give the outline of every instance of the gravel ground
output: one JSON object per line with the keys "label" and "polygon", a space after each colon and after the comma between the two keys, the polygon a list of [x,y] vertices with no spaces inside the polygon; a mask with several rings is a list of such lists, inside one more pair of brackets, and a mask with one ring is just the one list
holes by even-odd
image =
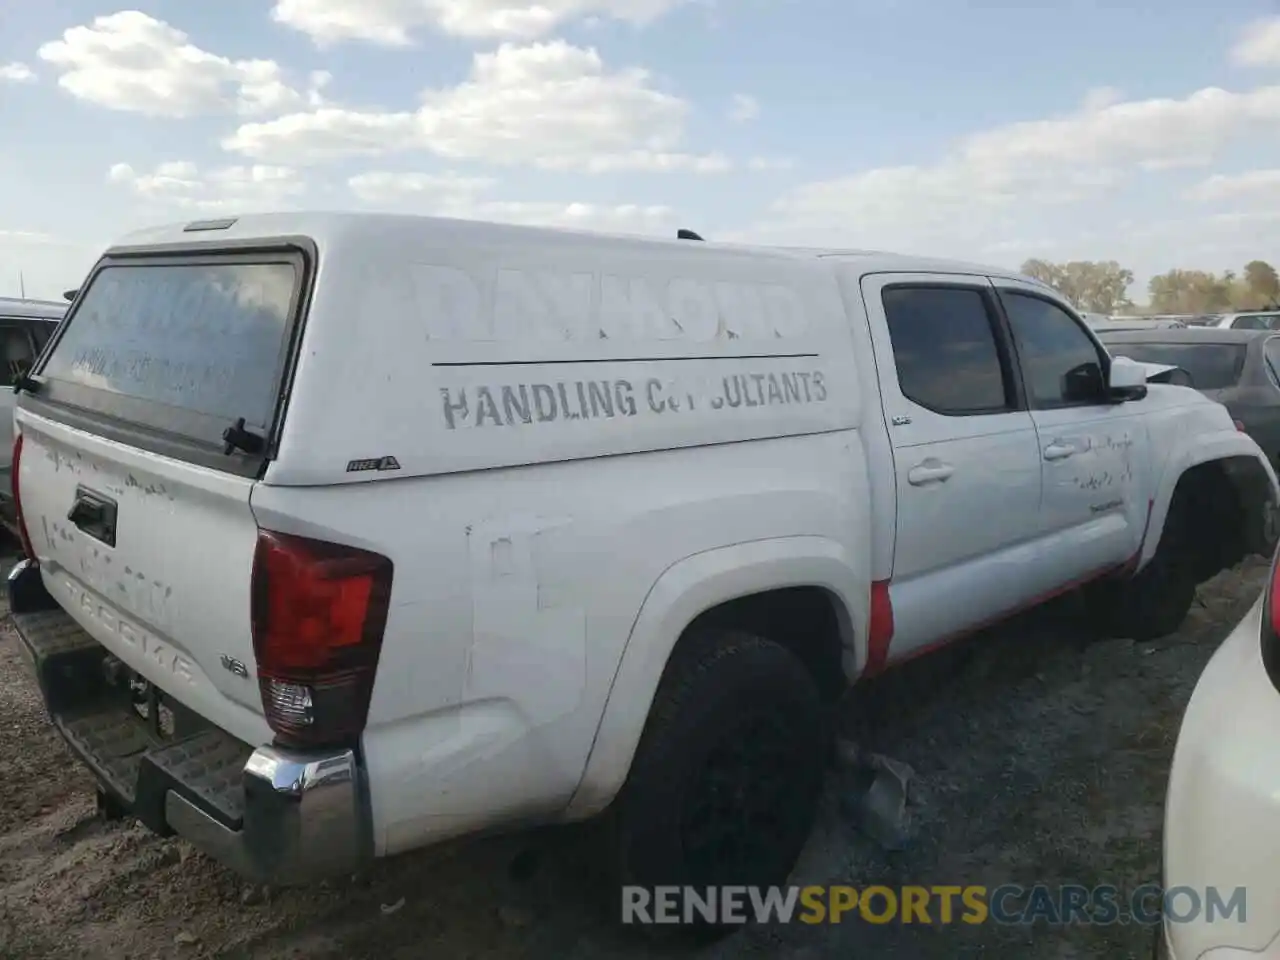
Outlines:
{"label": "gravel ground", "polygon": [[[1182,710],[1211,652],[1257,597],[1266,569],[1259,560],[1224,574],[1201,589],[1199,604],[1179,634],[1155,644],[1089,640],[1068,600],[903,668],[851,697],[847,725],[860,742],[914,767],[913,838],[904,852],[885,853],[860,834],[845,813],[849,775],[833,771],[822,817],[794,878],[799,883],[973,884],[1050,883],[1111,884],[1126,890],[1159,879],[1159,837],[1166,773]],[[134,825],[96,820],[91,783],[51,731],[7,624],[0,635],[0,959],[211,957],[405,960],[433,956],[457,960],[585,960],[653,957],[656,948],[622,937],[587,908],[591,886],[584,834],[577,828],[458,844],[380,864],[363,875],[313,890],[254,889],[177,840],[161,840]],[[751,957],[805,960],[851,957],[869,949],[882,959],[1149,957],[1151,930],[1143,927],[870,926],[857,920],[834,925],[757,928],[702,952],[708,958]]]}

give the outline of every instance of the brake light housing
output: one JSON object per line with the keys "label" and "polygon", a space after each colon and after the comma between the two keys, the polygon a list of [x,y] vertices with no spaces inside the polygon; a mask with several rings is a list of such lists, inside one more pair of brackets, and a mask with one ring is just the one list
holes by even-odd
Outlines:
{"label": "brake light housing", "polygon": [[282,745],[301,747],[348,745],[356,741],[365,728],[389,607],[394,565],[388,557],[346,545],[265,530],[259,532],[253,567],[251,599],[252,636],[265,717]]}
{"label": "brake light housing", "polygon": [[36,558],[22,512],[20,490],[20,466],[23,447],[23,436],[22,432],[16,432],[12,450],[11,467],[11,494],[15,518],[15,523],[24,557],[34,563]]}

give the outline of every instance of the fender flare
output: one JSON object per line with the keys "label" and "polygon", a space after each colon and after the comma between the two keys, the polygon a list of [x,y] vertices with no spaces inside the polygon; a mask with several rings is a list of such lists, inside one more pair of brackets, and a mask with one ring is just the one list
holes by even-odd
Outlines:
{"label": "fender flare", "polygon": [[1274,469],[1255,441],[1245,433],[1234,429],[1216,431],[1207,435],[1197,435],[1195,446],[1181,445],[1175,455],[1166,460],[1156,493],[1152,500],[1150,520],[1138,565],[1139,570],[1153,557],[1157,549],[1176,487],[1184,474],[1190,469],[1208,462],[1238,457],[1246,457],[1257,460],[1269,479],[1273,499],[1280,500],[1280,489]]}
{"label": "fender flare", "polygon": [[858,676],[866,663],[866,625],[869,612],[869,557],[853,557],[838,541],[816,536],[798,536],[755,541],[722,547],[692,555],[667,568],[647,593],[620,657],[580,782],[564,813],[565,820],[578,820],[596,814],[608,806],[626,779],[660,681],[674,647],[686,628],[699,614],[722,603],[767,590],[806,586],[826,588],[845,608],[844,671],[850,681]]}

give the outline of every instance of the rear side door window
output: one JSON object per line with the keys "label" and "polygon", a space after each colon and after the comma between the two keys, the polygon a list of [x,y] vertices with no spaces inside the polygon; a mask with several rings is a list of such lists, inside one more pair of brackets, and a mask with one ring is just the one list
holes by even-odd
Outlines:
{"label": "rear side door window", "polygon": [[1103,354],[1080,322],[1058,305],[1045,298],[1021,292],[1002,290],[1000,296],[1007,315],[1020,363],[1030,404],[1036,410],[1103,403],[1106,393],[1106,368]]}
{"label": "rear side door window", "polygon": [[1266,330],[1275,330],[1280,329],[1280,314],[1255,314],[1238,317],[1232,325],[1233,329]]}
{"label": "rear side door window", "polygon": [[29,374],[36,358],[37,350],[25,327],[21,323],[0,321],[0,387],[10,388],[23,377]]}
{"label": "rear side door window", "polygon": [[38,321],[28,329],[34,341],[35,351],[37,355],[42,351],[45,345],[56,328],[56,323],[52,322]]}
{"label": "rear side door window", "polygon": [[905,398],[931,411],[948,416],[967,416],[1000,413],[1013,409],[1014,401],[1011,380],[995,333],[996,321],[990,294],[977,288],[941,286],[893,286],[884,289],[882,297],[900,389]]}

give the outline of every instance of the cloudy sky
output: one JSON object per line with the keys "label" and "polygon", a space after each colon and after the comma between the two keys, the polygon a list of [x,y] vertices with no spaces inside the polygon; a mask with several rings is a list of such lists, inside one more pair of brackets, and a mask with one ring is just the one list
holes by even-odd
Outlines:
{"label": "cloudy sky", "polygon": [[983,0],[141,0],[123,7],[107,0],[11,1],[0,23],[0,295],[16,293],[22,270],[28,295],[53,296],[76,283],[111,238],[142,225],[239,210],[303,207],[384,209],[666,235],[685,225],[710,238],[863,247],[966,257],[1015,266],[1027,257],[1117,259],[1145,278],[1170,267],[1236,268],[1253,257],[1280,260],[1280,15],[1264,0],[1192,5],[1185,0],[1059,0],[1054,4]]}

